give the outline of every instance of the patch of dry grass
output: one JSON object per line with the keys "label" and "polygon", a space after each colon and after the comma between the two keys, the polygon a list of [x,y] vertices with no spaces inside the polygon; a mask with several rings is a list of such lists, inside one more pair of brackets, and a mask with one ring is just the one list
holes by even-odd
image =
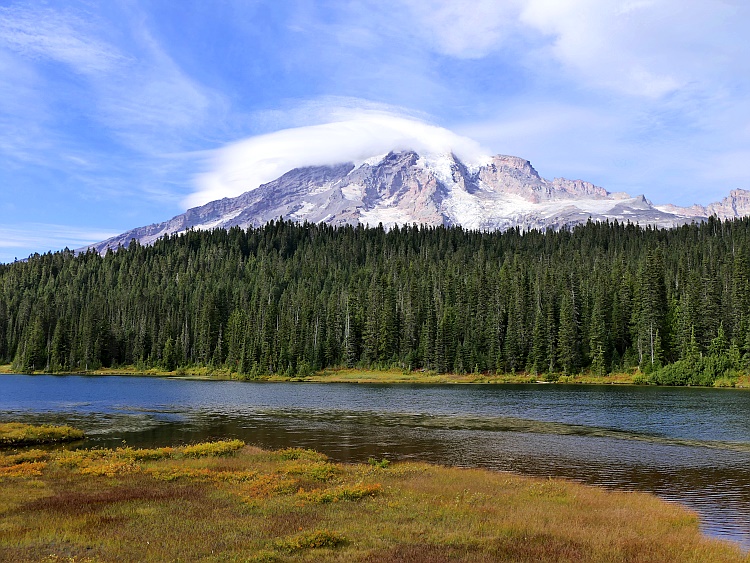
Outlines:
{"label": "patch of dry grass", "polygon": [[332,463],[323,455],[309,450],[289,449],[271,452],[227,441],[193,446],[144,450],[131,449],[42,452],[37,449],[0,456],[0,467],[9,473],[0,477],[0,561],[149,561],[184,560],[235,561],[370,561],[384,562],[498,561],[529,562],[550,561],[748,562],[737,547],[701,537],[696,516],[683,508],[643,493],[617,493],[560,480],[541,480],[482,470],[446,468],[416,463],[346,465]]}

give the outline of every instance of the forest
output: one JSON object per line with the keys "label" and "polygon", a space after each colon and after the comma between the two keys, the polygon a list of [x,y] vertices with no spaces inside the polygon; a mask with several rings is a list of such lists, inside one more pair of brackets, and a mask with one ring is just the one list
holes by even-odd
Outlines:
{"label": "forest", "polygon": [[605,374],[638,368],[646,381],[658,384],[712,385],[718,378],[734,378],[750,369],[750,219],[724,221],[714,219],[667,230],[620,223],[591,223],[557,231],[475,231],[454,227],[403,226],[392,229],[295,223],[280,219],[258,228],[189,232],[161,238],[150,246],[132,244],[104,254],[64,251],[31,256],[28,260],[0,266],[0,361],[20,372],[83,372],[105,366],[157,367],[171,371],[184,366],[220,366],[245,379],[272,374],[304,376],[326,367],[386,367],[456,373]]}

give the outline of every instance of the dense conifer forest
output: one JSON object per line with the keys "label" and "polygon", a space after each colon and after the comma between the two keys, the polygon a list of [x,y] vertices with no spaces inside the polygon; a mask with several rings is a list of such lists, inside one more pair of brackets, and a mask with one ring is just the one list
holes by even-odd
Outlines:
{"label": "dense conifer forest", "polygon": [[715,220],[664,231],[627,224],[589,224],[555,232],[479,232],[455,228],[410,226],[392,229],[299,224],[279,220],[260,228],[190,232],[160,239],[152,247],[133,244],[102,256],[92,252],[76,256],[70,250],[33,256],[27,261],[0,266],[0,358],[19,371],[83,371],[105,366],[132,365],[167,369],[199,365],[223,367],[248,378],[276,372],[297,377],[328,366],[397,366],[441,372],[527,372],[541,374],[607,373],[637,367],[653,382],[664,384],[711,384],[719,377],[732,377],[750,368],[750,219],[727,222]]}

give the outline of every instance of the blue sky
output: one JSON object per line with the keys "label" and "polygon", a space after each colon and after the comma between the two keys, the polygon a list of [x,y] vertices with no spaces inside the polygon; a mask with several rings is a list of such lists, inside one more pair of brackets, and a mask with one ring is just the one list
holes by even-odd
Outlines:
{"label": "blue sky", "polygon": [[213,196],[232,195],[243,183],[220,182],[252,164],[269,173],[286,165],[312,164],[354,142],[360,151],[442,135],[450,142],[528,158],[544,177],[582,178],[614,191],[641,192],[656,203],[703,204],[723,198],[731,188],[750,188],[750,4],[742,0],[479,0],[469,2],[424,0],[332,1],[294,0],[196,0],[0,1],[0,263],[67,246],[75,248],[134,227],[166,219]]}

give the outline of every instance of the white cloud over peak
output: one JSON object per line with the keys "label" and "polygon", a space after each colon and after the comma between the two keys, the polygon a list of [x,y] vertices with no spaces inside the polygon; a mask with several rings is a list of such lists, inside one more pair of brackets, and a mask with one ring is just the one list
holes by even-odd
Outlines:
{"label": "white cloud over peak", "polygon": [[185,200],[185,206],[192,207],[226,197],[234,197],[275,179],[290,170],[299,167],[357,162],[394,150],[414,150],[422,154],[445,154],[451,152],[466,162],[477,162],[486,159],[490,153],[474,141],[445,129],[410,118],[379,112],[351,110],[345,120],[283,130],[246,139],[214,151],[209,158],[209,171],[197,178],[198,190]]}

